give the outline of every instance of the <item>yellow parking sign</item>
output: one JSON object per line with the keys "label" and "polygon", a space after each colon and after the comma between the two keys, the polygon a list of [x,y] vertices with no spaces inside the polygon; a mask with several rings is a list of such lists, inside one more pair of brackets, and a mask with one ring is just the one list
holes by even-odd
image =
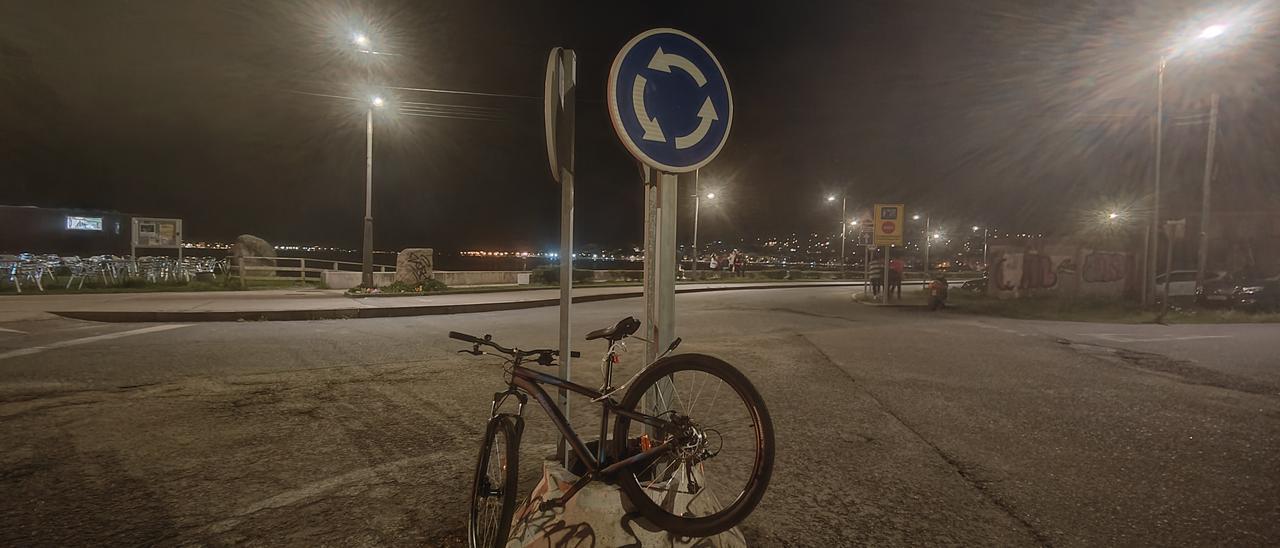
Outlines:
{"label": "yellow parking sign", "polygon": [[892,245],[902,246],[904,242],[903,235],[903,226],[905,219],[905,209],[904,204],[874,204],[873,217],[873,244],[877,246]]}

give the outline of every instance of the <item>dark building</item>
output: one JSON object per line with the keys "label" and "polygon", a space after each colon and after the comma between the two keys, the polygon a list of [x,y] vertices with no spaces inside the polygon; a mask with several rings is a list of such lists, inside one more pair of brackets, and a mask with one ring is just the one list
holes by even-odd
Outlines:
{"label": "dark building", "polygon": [[107,254],[126,255],[130,253],[130,229],[131,215],[113,211],[47,208],[31,206],[10,206],[0,205],[0,254],[30,253],[87,256]]}

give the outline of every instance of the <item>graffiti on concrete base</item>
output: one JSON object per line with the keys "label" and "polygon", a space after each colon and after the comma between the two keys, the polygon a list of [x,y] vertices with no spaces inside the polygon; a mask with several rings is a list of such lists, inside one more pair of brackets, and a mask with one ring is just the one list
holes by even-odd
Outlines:
{"label": "graffiti on concrete base", "polygon": [[1085,256],[1082,280],[1088,283],[1103,283],[1119,281],[1124,279],[1127,273],[1127,258],[1125,254],[1112,252],[1091,252]]}

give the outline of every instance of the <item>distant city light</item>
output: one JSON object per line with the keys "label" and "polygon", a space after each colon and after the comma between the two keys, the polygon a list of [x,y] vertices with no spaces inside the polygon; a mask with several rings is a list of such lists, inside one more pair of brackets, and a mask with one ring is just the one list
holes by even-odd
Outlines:
{"label": "distant city light", "polygon": [[920,215],[916,214],[917,215],[913,215],[912,218],[914,220],[918,220],[920,219]]}
{"label": "distant city light", "polygon": [[827,199],[828,202],[832,202],[835,201],[836,198],[833,194],[832,196],[828,196]]}
{"label": "distant city light", "polygon": [[975,232],[979,230],[980,228],[980,227],[975,225],[975,226],[972,227],[972,230]]}

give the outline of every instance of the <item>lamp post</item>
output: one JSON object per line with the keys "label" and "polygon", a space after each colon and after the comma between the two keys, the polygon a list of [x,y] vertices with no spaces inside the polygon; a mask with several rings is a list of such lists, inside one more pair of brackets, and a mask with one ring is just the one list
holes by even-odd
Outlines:
{"label": "lamp post", "polygon": [[[693,233],[693,240],[692,273],[697,271],[699,258],[698,249],[698,231],[699,219],[700,201],[703,196],[698,193],[697,185],[697,181],[695,178],[695,213]],[[709,192],[705,194],[705,198],[709,200],[714,200],[717,195],[713,192]]]}
{"label": "lamp post", "polygon": [[378,95],[371,98],[367,110],[367,117],[366,170],[365,209],[363,239],[362,264],[362,286],[369,288],[374,287],[373,274],[373,221],[371,205],[372,201],[373,151],[373,130],[374,110],[385,106],[385,100]]}
{"label": "lamp post", "polygon": [[[924,258],[923,271],[924,279],[927,280],[930,272],[929,255],[930,241],[929,232],[930,228],[931,216],[927,215],[925,217],[925,226],[923,232],[925,242],[924,251],[923,249]],[[912,216],[912,220],[919,220],[921,216],[918,214]]]}
{"label": "lamp post", "polygon": [[[846,218],[847,212],[847,196],[842,195],[840,199],[842,204],[840,221],[841,235],[841,244],[838,264],[839,263],[842,272],[845,267],[845,249],[847,230]],[[827,196],[827,202],[834,202],[837,198],[833,195]]]}
{"label": "lamp post", "polygon": [[983,245],[982,262],[984,272],[987,268],[988,262],[988,244],[989,228],[984,226],[981,227],[976,225],[971,228],[976,233],[980,228],[983,233]]}
{"label": "lamp post", "polygon": [[[1154,296],[1157,261],[1156,255],[1159,240],[1160,198],[1162,167],[1163,111],[1164,81],[1165,71],[1170,58],[1170,54],[1161,54],[1157,67],[1155,159],[1151,215],[1145,246],[1145,258],[1146,270],[1143,280],[1142,302],[1144,306],[1149,305]],[[1200,32],[1197,38],[1201,40],[1215,39],[1226,32],[1227,25],[1216,24],[1207,27]]]}

